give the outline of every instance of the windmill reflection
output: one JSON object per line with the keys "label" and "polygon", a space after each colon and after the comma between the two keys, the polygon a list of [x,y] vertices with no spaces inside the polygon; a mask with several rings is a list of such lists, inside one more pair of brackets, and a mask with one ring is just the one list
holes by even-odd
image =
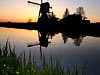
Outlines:
{"label": "windmill reflection", "polygon": [[47,47],[49,46],[47,45],[51,42],[47,40],[50,38],[49,37],[49,33],[48,32],[40,31],[39,30],[38,35],[40,44],[40,46]]}
{"label": "windmill reflection", "polygon": [[49,39],[50,35],[52,37],[50,34],[49,36],[49,32],[41,30],[38,30],[38,33],[39,43],[31,43],[27,45],[27,47],[31,47],[39,45],[40,47],[40,59],[42,59],[43,55],[42,51],[42,47],[48,47],[48,44],[51,43],[48,39]]}

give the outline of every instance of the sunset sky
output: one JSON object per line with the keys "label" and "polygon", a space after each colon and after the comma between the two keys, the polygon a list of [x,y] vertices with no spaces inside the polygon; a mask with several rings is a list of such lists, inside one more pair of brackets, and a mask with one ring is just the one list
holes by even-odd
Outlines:
{"label": "sunset sky", "polygon": [[[5,22],[9,21],[14,22],[26,22],[30,19],[32,19],[32,21],[37,21],[38,16],[39,6],[30,4],[27,3],[27,0],[0,0],[0,22]],[[78,8],[80,6],[84,7],[85,13],[86,11],[86,15],[91,21],[92,22],[100,22],[100,0],[43,0],[45,1],[49,1],[51,5],[54,8],[50,11],[53,11],[56,16],[56,17],[61,18],[62,18],[63,15],[66,8],[68,8],[71,14],[75,13],[76,12],[76,8]],[[31,0],[31,1],[40,3],[40,0]]]}

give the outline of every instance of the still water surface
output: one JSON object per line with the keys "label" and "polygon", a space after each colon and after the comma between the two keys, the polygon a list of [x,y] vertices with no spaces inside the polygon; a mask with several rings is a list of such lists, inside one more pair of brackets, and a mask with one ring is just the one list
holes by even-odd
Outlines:
{"label": "still water surface", "polygon": [[[31,49],[31,53],[33,53],[35,50],[35,57],[36,55],[35,59],[38,61],[42,60],[41,59],[41,55],[45,54],[44,55],[46,56],[47,60],[50,55],[58,57],[61,56],[59,59],[64,63],[62,65],[66,66],[69,65],[75,65],[77,64],[78,66],[82,66],[86,61],[88,66],[92,64],[91,75],[99,75],[100,73],[100,37],[86,36],[80,38],[80,40],[75,39],[77,38],[68,37],[62,34],[63,33],[58,33],[54,34],[51,38],[50,35],[48,41],[52,42],[50,43],[49,43],[47,47],[43,47],[39,45],[31,46],[32,47],[27,47],[27,45],[32,44],[39,44],[39,40],[38,31],[34,30],[30,30],[18,29],[8,28],[0,27],[0,44],[4,45],[8,37],[12,47],[14,47],[15,44],[16,52],[18,54],[24,51],[26,52],[26,56],[28,57],[28,54]],[[42,50],[42,54],[40,51],[40,46]]]}

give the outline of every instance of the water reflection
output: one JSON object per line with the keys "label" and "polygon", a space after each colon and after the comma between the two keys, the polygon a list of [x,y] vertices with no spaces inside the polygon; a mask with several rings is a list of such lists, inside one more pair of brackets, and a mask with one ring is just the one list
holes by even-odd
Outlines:
{"label": "water reflection", "polygon": [[[67,65],[67,63],[74,64],[78,64],[79,66],[85,63],[84,62],[84,61],[88,60],[88,65],[92,64],[94,65],[92,69],[93,72],[97,72],[94,75],[96,74],[97,75],[99,74],[100,66],[99,68],[100,64],[100,59],[99,61],[100,55],[100,39],[99,35],[98,37],[94,35],[94,34],[90,36],[91,35],[87,33],[83,34],[78,32],[73,32],[61,31],[61,32],[45,30],[37,30],[39,31],[34,30],[30,31],[32,30],[13,29],[9,28],[0,28],[0,43],[4,43],[9,36],[9,42],[10,40],[12,47],[14,43],[15,45],[17,54],[18,53],[19,53],[25,50],[27,54],[27,58],[28,58],[28,54],[30,49],[33,50],[30,52],[34,53],[32,52],[36,51],[36,59],[37,61],[41,59],[42,59],[43,55],[43,53],[46,57],[46,59],[48,59],[51,52],[52,56],[59,56],[60,52],[62,54],[61,61],[66,63]],[[63,65],[65,65],[64,63]],[[91,75],[93,75],[92,73]]]}
{"label": "water reflection", "polygon": [[63,39],[65,45],[68,39],[68,37],[64,34],[62,34],[62,37]]}
{"label": "water reflection", "polygon": [[73,38],[74,42],[74,43],[76,46],[80,46],[81,43],[84,37],[85,36],[79,36],[81,37]]}
{"label": "water reflection", "polygon": [[30,47],[40,45],[40,55],[42,56],[40,56],[42,60],[43,55],[42,52],[42,47],[48,47],[48,44],[52,42],[48,41],[49,36],[51,36],[51,37],[53,36],[49,35],[49,32],[43,31],[38,31],[38,35],[39,41],[38,43],[32,43],[27,45],[27,47]]}
{"label": "water reflection", "polygon": [[58,32],[54,32],[50,31],[52,32],[43,30],[38,30],[38,34],[37,32],[39,41],[38,43],[31,43],[26,46],[30,47],[39,45],[43,47],[48,47],[49,43],[50,43],[52,42],[48,40],[51,39],[52,41],[52,39],[55,35],[56,34],[61,33],[61,34],[64,44],[66,44],[68,40],[68,38],[70,38],[74,41],[73,44],[77,45],[75,46],[80,46],[83,40],[83,38],[87,37],[86,36],[84,33],[83,35],[79,33],[68,33]]}
{"label": "water reflection", "polygon": [[73,39],[74,43],[73,44],[77,45],[75,46],[80,46],[84,37],[86,36],[84,35],[71,35],[63,34],[62,32],[62,37],[65,45],[68,39],[69,38]]}

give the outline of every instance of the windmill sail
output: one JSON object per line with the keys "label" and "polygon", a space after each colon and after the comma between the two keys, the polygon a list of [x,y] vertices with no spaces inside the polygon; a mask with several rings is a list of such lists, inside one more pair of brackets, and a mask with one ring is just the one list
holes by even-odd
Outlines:
{"label": "windmill sail", "polygon": [[27,1],[29,3],[37,5],[42,5],[40,4],[35,2]]}

